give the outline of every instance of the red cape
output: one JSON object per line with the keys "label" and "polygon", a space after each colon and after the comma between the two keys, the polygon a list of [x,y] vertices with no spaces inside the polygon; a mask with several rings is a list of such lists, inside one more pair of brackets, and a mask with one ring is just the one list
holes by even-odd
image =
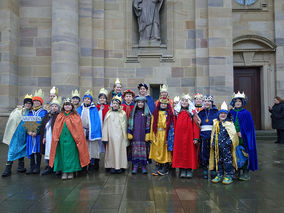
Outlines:
{"label": "red cape", "polygon": [[[102,112],[102,119],[104,123],[105,116],[109,110],[110,105],[106,104],[105,104],[103,109]],[[101,105],[99,104],[96,105],[96,106],[98,110],[99,112],[100,110]]]}
{"label": "red cape", "polygon": [[197,153],[197,148],[195,144],[193,142],[194,139],[199,139],[199,129],[195,122],[192,120],[188,112],[186,111],[181,111],[178,115],[175,124],[175,135],[174,140],[173,159],[172,166],[175,168],[193,169],[197,169],[198,164]]}
{"label": "red cape", "polygon": [[77,146],[79,152],[79,156],[81,167],[85,167],[86,166],[90,163],[90,159],[87,145],[80,116],[76,113],[72,113],[68,116],[66,117],[63,111],[57,116],[57,118],[54,125],[52,133],[52,141],[50,153],[49,166],[52,167],[54,166],[54,163],[57,145],[64,125],[66,121],[66,124],[68,129],[72,135],[73,138]]}
{"label": "red cape", "polygon": [[123,110],[126,112],[127,120],[129,119],[130,115],[131,112],[134,107],[134,103],[133,105],[122,104]]}

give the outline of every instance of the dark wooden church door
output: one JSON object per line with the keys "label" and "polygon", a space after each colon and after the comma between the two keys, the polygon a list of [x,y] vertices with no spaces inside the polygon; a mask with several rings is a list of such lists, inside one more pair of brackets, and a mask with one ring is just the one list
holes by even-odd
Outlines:
{"label": "dark wooden church door", "polygon": [[245,108],[251,113],[254,121],[255,129],[259,130],[260,128],[261,130],[261,106],[260,85],[260,68],[256,67],[250,67],[244,68],[234,67],[234,91],[237,92],[237,91],[244,92],[248,99],[247,104]]}

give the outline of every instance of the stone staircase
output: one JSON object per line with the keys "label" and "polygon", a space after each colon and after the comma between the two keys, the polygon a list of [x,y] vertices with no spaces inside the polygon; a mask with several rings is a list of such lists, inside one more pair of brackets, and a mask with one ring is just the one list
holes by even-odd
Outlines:
{"label": "stone staircase", "polygon": [[273,141],[273,142],[277,140],[277,135],[276,130],[256,130],[256,140],[259,141],[259,140],[266,141]]}

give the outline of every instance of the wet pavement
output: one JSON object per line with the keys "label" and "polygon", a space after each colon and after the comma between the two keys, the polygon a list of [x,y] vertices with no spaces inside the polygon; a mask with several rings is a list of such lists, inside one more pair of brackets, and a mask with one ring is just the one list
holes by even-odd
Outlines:
{"label": "wet pavement", "polygon": [[[284,146],[267,141],[258,141],[259,170],[251,175],[251,180],[246,182],[235,181],[232,185],[213,184],[207,180],[203,180],[201,176],[201,171],[195,171],[193,179],[178,179],[178,171],[167,176],[162,176],[154,177],[150,174],[146,175],[132,175],[130,169],[122,174],[109,175],[102,167],[97,171],[82,177],[78,177],[72,180],[63,181],[54,175],[50,176],[31,175],[19,174],[16,172],[17,162],[14,163],[11,176],[7,178],[0,178],[0,212],[62,212],[66,213],[73,212],[97,212],[95,213],[132,212],[136,213],[143,212],[155,212],[159,213],[170,212],[187,212],[191,213],[200,212],[256,212],[284,212],[284,204],[283,200],[284,196]],[[1,143],[0,146],[0,164],[1,174],[4,169],[6,160],[7,150],[7,146]],[[45,164],[42,160],[42,170]]]}

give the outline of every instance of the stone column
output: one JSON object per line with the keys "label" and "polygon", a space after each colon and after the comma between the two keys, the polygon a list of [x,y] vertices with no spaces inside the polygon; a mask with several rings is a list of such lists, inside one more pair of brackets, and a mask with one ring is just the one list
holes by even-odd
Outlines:
{"label": "stone column", "polygon": [[208,60],[208,16],[207,18],[208,10],[208,0],[196,0],[195,3],[195,30],[191,32],[189,32],[189,37],[191,37],[195,39],[195,54],[196,52],[195,58],[193,61],[193,65],[195,66],[196,72],[196,83],[195,88],[196,92],[204,94],[204,95],[209,93],[209,76],[208,71],[209,73]]}
{"label": "stone column", "polygon": [[221,103],[225,100],[228,104],[229,100],[234,89],[233,68],[233,62],[232,29],[232,0],[208,0],[208,41],[209,73],[210,78],[209,81],[209,93],[215,97],[216,103]]}
{"label": "stone column", "polygon": [[18,55],[17,57],[19,30],[19,2],[16,0],[1,0],[0,3],[0,66],[0,100],[1,98],[0,107],[0,117],[15,107],[18,103]]}
{"label": "stone column", "polygon": [[59,89],[61,95],[67,97],[71,97],[71,90],[79,87],[79,65],[78,32],[78,0],[52,0],[52,57],[51,80],[51,86],[57,86]]}
{"label": "stone column", "polygon": [[275,38],[277,47],[276,52],[276,95],[277,95],[283,98],[284,96],[284,59],[283,61],[284,55],[284,31],[283,27],[284,23],[284,1],[282,0],[275,0],[274,3],[275,24]]}

